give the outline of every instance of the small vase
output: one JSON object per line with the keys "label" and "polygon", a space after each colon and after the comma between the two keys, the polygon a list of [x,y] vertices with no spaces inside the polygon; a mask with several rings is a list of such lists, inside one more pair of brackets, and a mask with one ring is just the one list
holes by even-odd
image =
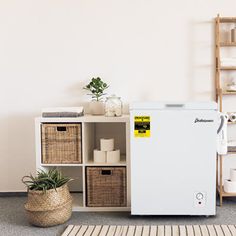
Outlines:
{"label": "small vase", "polygon": [[104,103],[101,101],[91,101],[89,105],[90,111],[91,114],[94,115],[104,115]]}
{"label": "small vase", "polygon": [[122,102],[120,98],[121,97],[118,97],[114,95],[113,95],[109,97],[107,97],[105,105],[105,116],[111,117],[122,116]]}

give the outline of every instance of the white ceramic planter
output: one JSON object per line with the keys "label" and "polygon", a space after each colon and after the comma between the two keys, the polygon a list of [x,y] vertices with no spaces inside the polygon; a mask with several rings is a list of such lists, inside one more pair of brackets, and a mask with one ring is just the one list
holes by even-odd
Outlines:
{"label": "white ceramic planter", "polygon": [[91,101],[89,105],[90,111],[91,114],[94,115],[104,115],[104,103],[101,101]]}

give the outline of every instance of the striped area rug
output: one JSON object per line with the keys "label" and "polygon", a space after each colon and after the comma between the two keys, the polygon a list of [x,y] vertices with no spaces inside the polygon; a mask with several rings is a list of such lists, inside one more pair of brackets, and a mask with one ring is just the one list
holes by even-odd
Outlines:
{"label": "striped area rug", "polygon": [[110,225],[112,226],[104,225],[69,225],[61,236],[236,236],[236,225],[160,225],[156,226],[154,225],[150,226],[146,225],[138,226],[130,226]]}

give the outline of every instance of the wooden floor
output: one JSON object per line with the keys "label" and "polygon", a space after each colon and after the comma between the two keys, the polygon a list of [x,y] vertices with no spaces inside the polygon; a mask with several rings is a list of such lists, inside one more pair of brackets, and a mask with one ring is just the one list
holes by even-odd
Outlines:
{"label": "wooden floor", "polygon": [[101,225],[96,226],[82,225],[69,225],[61,236],[236,236],[236,229],[235,225],[178,225],[172,225],[174,226],[166,225],[150,226],[146,225],[142,226],[111,226],[105,225],[101,226]]}

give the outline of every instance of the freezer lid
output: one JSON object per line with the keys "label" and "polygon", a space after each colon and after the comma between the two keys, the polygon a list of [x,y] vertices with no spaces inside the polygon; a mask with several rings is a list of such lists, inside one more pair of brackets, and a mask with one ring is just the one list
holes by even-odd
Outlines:
{"label": "freezer lid", "polygon": [[170,102],[134,102],[130,104],[130,110],[174,110],[218,110],[217,103],[212,101],[213,102],[186,102],[182,103]]}

